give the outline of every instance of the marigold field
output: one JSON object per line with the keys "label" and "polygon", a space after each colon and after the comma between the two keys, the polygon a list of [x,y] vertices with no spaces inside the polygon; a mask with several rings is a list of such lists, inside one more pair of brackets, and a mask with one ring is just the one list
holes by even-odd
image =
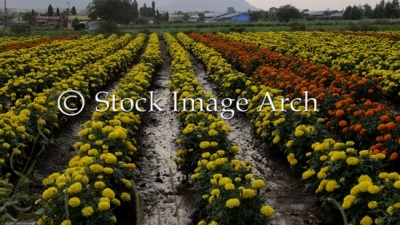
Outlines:
{"label": "marigold field", "polygon": [[[273,160],[284,159],[287,176],[295,176],[303,190],[313,196],[321,214],[327,215],[325,224],[398,224],[400,220],[400,169],[398,156],[400,152],[400,33],[394,32],[275,32],[146,34],[76,35],[53,37],[35,36],[20,38],[0,37],[0,223],[34,218],[38,225],[128,224],[144,224],[143,219],[164,224],[157,196],[164,191],[171,193],[176,224],[185,216],[187,224],[212,225],[282,224],[282,206],[270,201],[269,177],[264,174],[265,164],[254,163],[250,158]],[[147,126],[175,135],[172,144],[163,147],[171,150],[171,156],[164,157],[176,166],[174,171],[182,175],[182,180],[176,181],[163,163],[149,165],[156,170],[160,165],[171,181],[155,185],[150,181],[142,186],[137,184],[143,182],[145,167],[142,158],[150,148],[160,151],[158,145],[146,148],[144,139],[153,137],[145,132]],[[240,129],[221,116],[222,106],[217,110],[200,110],[210,107],[210,100],[227,98],[248,103],[239,107],[230,107],[235,116],[242,115],[245,119],[243,127],[251,127],[251,138],[257,141],[260,151],[255,155],[250,155],[248,146],[239,145],[245,136],[232,136],[233,129]],[[59,101],[66,101],[71,112],[85,103],[69,94],[58,97],[67,90],[80,92],[87,102],[93,102],[97,92],[108,90],[112,82],[116,84],[104,100],[131,99],[137,105],[129,110],[131,101],[124,101],[112,110],[104,103],[85,108],[86,117],[65,115],[60,109]],[[148,110],[150,99],[162,86],[154,84],[161,76],[169,83],[164,87],[168,95],[166,101],[178,100],[171,117],[159,114],[165,125],[147,119]],[[65,132],[75,120],[81,124],[73,135],[74,143],[64,142],[74,151],[58,162],[63,170],[50,167],[40,176],[33,175],[53,159],[46,156],[58,151],[53,145],[59,137],[70,136]],[[183,195],[178,187],[184,181],[193,197],[191,215],[179,215],[177,196]],[[311,102],[308,109],[300,100],[306,97],[315,99],[317,110]],[[153,189],[154,203],[140,192],[146,189]],[[203,69],[207,79],[197,77],[199,64]],[[263,106],[268,94],[273,104]],[[197,99],[184,105],[182,99]],[[207,81],[213,90],[207,90]],[[300,99],[291,103],[289,99]]]}

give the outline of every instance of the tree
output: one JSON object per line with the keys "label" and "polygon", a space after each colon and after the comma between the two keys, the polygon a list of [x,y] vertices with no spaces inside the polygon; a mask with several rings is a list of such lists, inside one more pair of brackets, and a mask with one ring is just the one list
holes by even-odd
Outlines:
{"label": "tree", "polygon": [[268,12],[263,10],[255,11],[248,10],[248,12],[250,19],[251,22],[256,22],[266,20],[268,17]]}
{"label": "tree", "polygon": [[204,22],[205,21],[205,17],[204,13],[199,13],[198,16],[198,22]]}
{"label": "tree", "polygon": [[346,20],[351,20],[352,16],[352,8],[349,4],[349,6],[347,6],[343,13],[343,19]]}
{"label": "tree", "polygon": [[60,11],[58,7],[57,6],[56,12],[56,16],[60,17]]}
{"label": "tree", "polygon": [[139,17],[139,13],[138,4],[136,0],[134,0],[133,4],[132,5],[132,14],[133,20],[137,20]]}
{"label": "tree", "polygon": [[381,0],[379,4],[376,5],[373,11],[373,18],[379,19],[384,18],[385,18],[385,1],[383,0]]}
{"label": "tree", "polygon": [[184,15],[183,20],[187,22],[189,20],[190,16],[189,17],[188,13],[184,13]]}
{"label": "tree", "polygon": [[77,15],[77,12],[75,7],[74,5],[71,9],[71,15]]}
{"label": "tree", "polygon": [[152,11],[151,16],[154,17],[155,17],[155,3],[156,2],[152,1]]}
{"label": "tree", "polygon": [[276,15],[279,21],[282,21],[287,22],[291,19],[297,19],[301,18],[301,14],[299,10],[295,7],[288,4],[289,5],[285,5],[278,8],[276,12]]}
{"label": "tree", "polygon": [[[8,21],[13,19],[18,18],[18,13],[11,9],[7,8],[7,19]],[[3,9],[0,9],[0,21],[4,22],[5,17]]]}
{"label": "tree", "polygon": [[236,9],[235,11],[234,7],[228,7],[228,8],[227,12],[232,13],[236,13]]}
{"label": "tree", "polygon": [[36,15],[32,13],[33,10],[30,12],[23,13],[25,14],[22,16],[23,21],[27,21],[30,25],[31,24],[36,20]]}
{"label": "tree", "polygon": [[363,16],[363,11],[361,5],[357,6],[355,5],[352,7],[351,20],[361,20]]}
{"label": "tree", "polygon": [[50,16],[54,16],[54,13],[52,5],[51,4],[48,6],[47,15]]}
{"label": "tree", "polygon": [[147,13],[147,6],[145,2],[143,6],[144,7],[141,7],[139,11],[140,11],[140,16],[143,17],[147,17],[148,16]]}
{"label": "tree", "polygon": [[130,1],[126,0],[92,0],[92,3],[89,4],[87,8],[89,12],[89,18],[92,20],[96,20],[99,18],[104,21],[110,22],[111,25],[114,22],[122,24],[127,24],[135,19],[136,14],[135,13],[135,4],[130,3]]}
{"label": "tree", "polygon": [[161,16],[158,9],[157,11],[156,9],[156,17],[155,15],[156,20],[160,21],[161,20],[162,20]]}
{"label": "tree", "polygon": [[323,12],[323,16],[325,20],[328,20],[329,18],[330,13],[329,8]]}
{"label": "tree", "polygon": [[166,12],[165,19],[168,23],[169,20],[169,14],[170,13]]}
{"label": "tree", "polygon": [[373,11],[372,7],[368,4],[364,4],[363,7],[364,17],[367,18],[373,18]]}

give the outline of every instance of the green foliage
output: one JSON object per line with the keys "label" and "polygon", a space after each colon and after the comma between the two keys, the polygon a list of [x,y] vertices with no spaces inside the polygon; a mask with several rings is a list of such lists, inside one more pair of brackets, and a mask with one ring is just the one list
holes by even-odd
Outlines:
{"label": "green foliage", "polygon": [[118,33],[116,34],[120,33],[120,30],[117,24],[113,21],[104,21],[99,28],[98,33],[107,33],[111,34],[112,33]]}
{"label": "green foliage", "polygon": [[96,20],[99,18],[104,21],[114,21],[121,24],[128,24],[137,18],[135,7],[137,8],[137,4],[128,1],[122,0],[93,0],[88,6],[87,8],[89,12],[89,18],[92,20]]}
{"label": "green foliage", "polygon": [[52,6],[51,3],[48,7],[47,15],[50,16],[54,16],[54,11]]}
{"label": "green foliage", "polygon": [[10,29],[13,34],[20,35],[29,35],[31,31],[30,30],[30,25],[28,24],[13,24],[10,28]]}
{"label": "green foliage", "polygon": [[291,19],[299,19],[301,16],[300,10],[295,7],[290,5],[285,5],[280,7],[279,7],[277,11],[276,10],[276,15],[279,21],[282,21],[287,22]]}

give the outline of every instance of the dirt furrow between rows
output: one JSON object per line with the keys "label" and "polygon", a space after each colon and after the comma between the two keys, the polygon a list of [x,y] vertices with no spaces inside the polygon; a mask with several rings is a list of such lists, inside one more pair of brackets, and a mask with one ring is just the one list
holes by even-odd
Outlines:
{"label": "dirt furrow between rows", "polygon": [[[224,120],[232,129],[229,135],[229,139],[238,144],[240,148],[237,158],[241,160],[249,160],[255,168],[253,172],[255,176],[263,179],[266,184],[265,194],[268,202],[275,210],[273,218],[272,224],[281,225],[322,224],[328,224],[323,220],[326,218],[317,202],[317,196],[313,193],[307,193],[303,192],[305,185],[300,179],[292,175],[286,159],[280,156],[272,156],[270,152],[264,152],[262,149],[262,144],[256,136],[255,132],[246,115],[233,107],[229,107],[234,111],[234,116],[230,119]],[[219,94],[213,90],[212,81],[208,76],[204,65],[192,56],[191,61],[198,80],[201,85],[208,93],[212,93],[215,97]],[[217,102],[221,107],[222,97],[218,97]],[[229,117],[230,113],[226,113],[224,117]]]}
{"label": "dirt furrow between rows", "polygon": [[[170,79],[170,67],[171,59],[169,55],[164,41],[161,41],[161,48],[163,61],[163,65],[158,72],[154,75],[152,85],[149,91],[153,91],[154,101],[161,99],[157,104],[163,111],[145,112],[142,117],[143,122],[141,131],[138,135],[139,144],[138,157],[143,157],[147,158],[149,170],[146,169],[145,162],[140,159],[137,163],[139,170],[137,181],[138,190],[143,194],[144,204],[143,203],[144,225],[168,224],[179,225],[187,225],[191,224],[190,216],[194,210],[193,197],[189,190],[189,186],[183,175],[177,171],[177,167],[173,159],[179,147],[176,141],[179,136],[179,131],[180,124],[176,112],[173,112],[173,107],[172,94],[168,88],[168,84]],[[172,175],[173,185],[171,181],[170,170]]]}

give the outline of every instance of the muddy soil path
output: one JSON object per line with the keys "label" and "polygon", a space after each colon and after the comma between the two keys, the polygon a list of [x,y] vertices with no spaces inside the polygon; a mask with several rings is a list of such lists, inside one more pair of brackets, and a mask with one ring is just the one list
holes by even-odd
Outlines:
{"label": "muddy soil path", "polygon": [[[300,179],[292,174],[285,158],[273,156],[268,152],[263,152],[261,143],[256,135],[253,127],[245,114],[238,111],[233,107],[229,108],[235,111],[233,118],[225,121],[232,129],[229,135],[229,139],[238,144],[241,149],[237,155],[238,159],[243,160],[248,159],[255,168],[254,173],[255,176],[263,179],[266,183],[266,188],[265,192],[268,203],[276,210],[271,223],[278,225],[327,224],[331,224],[327,221],[327,217],[317,203],[317,196],[313,193],[303,193],[305,185]],[[191,61],[200,84],[204,88],[206,92],[211,93],[218,98],[218,106],[223,98],[217,96],[217,92],[213,90],[211,78],[207,76],[205,66],[191,55]],[[224,116],[229,117],[229,113]]]}
{"label": "muddy soil path", "polygon": [[[141,130],[138,136],[138,155],[136,155],[136,163],[139,168],[136,183],[138,190],[142,193],[144,201],[143,207],[144,221],[143,225],[155,225],[159,224],[159,218],[162,225],[191,225],[190,215],[194,212],[195,207],[192,200],[194,198],[193,193],[188,192],[190,187],[182,174],[178,171],[175,163],[173,159],[179,147],[176,141],[180,133],[180,123],[176,112],[173,112],[173,107],[172,94],[168,88],[168,84],[170,80],[170,69],[171,59],[168,53],[167,47],[164,41],[160,40],[163,62],[162,66],[157,73],[153,77],[152,84],[149,91],[153,91],[154,101],[158,99],[162,99],[157,103],[163,111],[145,112],[142,115],[142,121]],[[148,161],[149,171],[146,169],[144,161],[139,159],[144,156]],[[171,184],[170,168],[171,170],[174,189]]]}

